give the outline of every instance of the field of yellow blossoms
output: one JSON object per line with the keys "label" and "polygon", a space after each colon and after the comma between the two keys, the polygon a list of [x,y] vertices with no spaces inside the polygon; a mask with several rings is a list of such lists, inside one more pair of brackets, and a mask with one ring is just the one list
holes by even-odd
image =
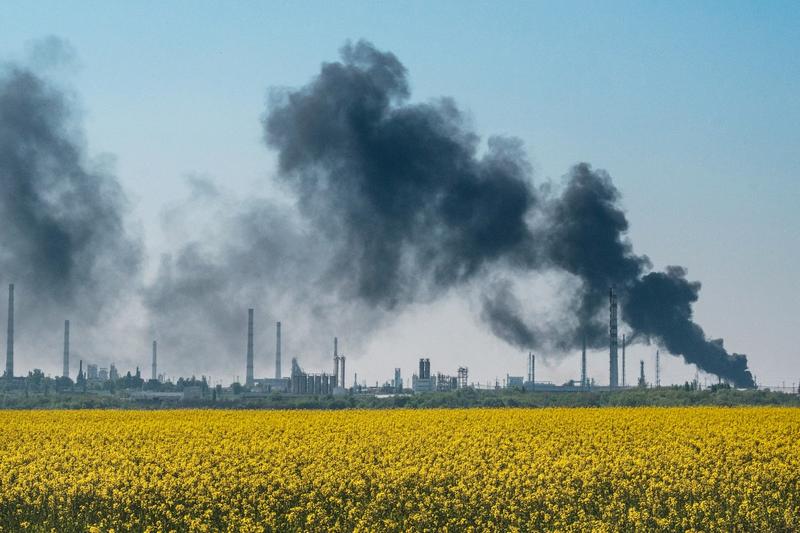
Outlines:
{"label": "field of yellow blossoms", "polygon": [[468,530],[523,531],[540,530],[583,531],[800,531],[800,410],[788,408],[611,408],[603,409],[499,409],[384,411],[146,411],[0,411],[0,531],[274,531],[297,530],[333,531]]}

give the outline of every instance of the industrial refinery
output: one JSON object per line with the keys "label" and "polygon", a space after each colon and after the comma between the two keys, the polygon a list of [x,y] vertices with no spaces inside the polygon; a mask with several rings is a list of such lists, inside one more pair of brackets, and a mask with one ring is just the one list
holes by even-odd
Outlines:
{"label": "industrial refinery", "polygon": [[[140,368],[121,373],[113,363],[103,367],[79,359],[74,381],[71,372],[70,347],[70,319],[64,320],[62,374],[52,379],[36,368],[25,376],[15,374],[14,334],[15,330],[15,287],[11,283],[8,288],[8,314],[6,363],[0,390],[6,393],[31,393],[31,382],[42,388],[42,382],[52,380],[52,393],[76,393],[123,396],[131,400],[191,401],[210,397],[216,400],[243,398],[266,398],[276,394],[300,396],[340,396],[356,394],[377,396],[421,394],[471,389],[496,390],[509,389],[527,392],[573,392],[610,390],[630,387],[626,374],[626,335],[618,336],[618,298],[612,287],[608,294],[609,371],[607,385],[601,385],[588,375],[586,343],[584,339],[580,357],[580,378],[560,384],[536,378],[536,356],[532,351],[527,353],[527,376],[506,374],[504,378],[482,383],[470,380],[468,366],[459,366],[451,372],[442,371],[432,372],[430,357],[419,357],[418,367],[409,381],[403,381],[401,368],[394,368],[393,378],[382,383],[359,383],[357,371],[353,373],[352,382],[347,380],[347,357],[339,350],[339,337],[332,337],[331,370],[305,370],[297,356],[291,357],[291,371],[286,377],[282,373],[281,321],[275,322],[274,375],[257,377],[254,361],[255,348],[254,341],[255,315],[253,307],[247,310],[246,351],[244,360],[245,378],[243,385],[236,379],[228,385],[213,383],[208,376],[172,379],[159,372],[158,340],[152,340],[150,379],[143,378]],[[651,386],[645,375],[645,364],[642,359],[639,363],[639,375],[633,387],[644,388]],[[656,351],[653,387],[661,387],[659,351]],[[51,392],[45,384],[44,393]],[[700,387],[696,379],[694,387]]]}

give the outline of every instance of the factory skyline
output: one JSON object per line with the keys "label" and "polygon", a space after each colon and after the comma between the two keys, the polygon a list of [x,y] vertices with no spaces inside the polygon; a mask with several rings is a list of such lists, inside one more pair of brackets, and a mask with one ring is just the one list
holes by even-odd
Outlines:
{"label": "factory skyline", "polygon": [[[256,355],[256,320],[254,308],[248,308],[246,323],[246,348],[243,360],[245,372],[244,386],[253,389],[299,393],[325,394],[356,387],[371,387],[366,377],[359,383],[355,374],[352,382],[348,386],[346,370],[346,356],[339,351],[339,337],[333,335],[332,372],[323,371],[307,373],[299,364],[303,357],[299,354],[292,357],[292,370],[289,377],[282,377],[282,360],[281,321],[275,322],[274,376],[257,376]],[[626,335],[622,334],[622,371],[620,379],[619,366],[619,340],[617,308],[617,297],[613,288],[609,288],[608,298],[609,304],[608,324],[609,340],[607,382],[600,376],[590,376],[587,369],[587,351],[585,341],[578,357],[579,379],[569,381],[563,385],[579,389],[602,387],[613,389],[627,386],[626,365]],[[419,370],[411,375],[411,390],[418,392],[449,390],[469,386],[492,388],[492,379],[468,382],[468,366],[458,366],[455,374],[431,373],[430,357],[420,357]],[[6,367],[3,377],[19,377],[14,375],[15,363],[15,284],[8,284],[8,310]],[[535,352],[527,352],[527,379],[512,376],[513,369],[509,369],[502,380],[503,371],[494,376],[494,386],[515,386],[532,389],[537,382],[535,376]],[[79,363],[78,379],[88,376],[98,380],[100,375],[106,378],[118,372],[115,365],[110,363],[111,373],[108,367],[99,367],[96,363],[86,362],[87,372],[83,373],[84,358]],[[65,319],[64,324],[63,339],[62,378],[70,378],[70,319]],[[158,371],[158,340],[153,338],[152,343],[150,380],[155,381],[167,381],[167,375]],[[654,386],[661,386],[661,373],[660,350],[655,349]],[[394,376],[382,385],[402,383],[402,369],[394,366]],[[642,359],[637,387],[641,385],[645,365]],[[190,369],[186,369],[185,376],[198,374]],[[541,385],[553,386],[553,382],[545,381]],[[376,388],[380,386],[380,379],[374,383]],[[237,381],[234,371],[232,383]],[[136,376],[141,375],[137,365]],[[267,362],[265,370],[271,365]]]}

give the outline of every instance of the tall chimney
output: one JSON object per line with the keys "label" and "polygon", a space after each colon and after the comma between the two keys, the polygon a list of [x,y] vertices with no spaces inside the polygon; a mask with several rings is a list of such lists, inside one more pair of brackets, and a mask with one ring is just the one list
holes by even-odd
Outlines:
{"label": "tall chimney", "polygon": [[621,379],[622,387],[626,387],[626,336],[627,335],[623,334],[622,339],[622,374]]}
{"label": "tall chimney", "polygon": [[[338,353],[338,338],[334,336],[334,374],[336,377],[337,382],[337,386],[339,386],[340,372],[340,359]],[[342,376],[342,380],[344,379]]]}
{"label": "tall chimney", "polygon": [[153,339],[152,346],[152,375],[151,380],[158,380],[157,373],[157,341]]}
{"label": "tall chimney", "polygon": [[533,377],[532,356],[532,352],[529,352],[528,357],[528,381],[529,383],[533,383]]}
{"label": "tall chimney", "polygon": [[656,387],[660,387],[660,355],[658,349],[656,353],[655,378],[655,385]]}
{"label": "tall chimney", "polygon": [[63,360],[63,369],[62,376],[65,378],[69,378],[69,346],[70,324],[70,320],[65,320],[64,327],[64,337]]}
{"label": "tall chimney", "polygon": [[640,373],[638,385],[640,387],[645,387],[646,385],[644,369],[644,361],[640,359]]}
{"label": "tall chimney", "polygon": [[275,373],[275,378],[280,379],[282,378],[281,363],[281,323],[279,320],[276,324],[276,350]]}
{"label": "tall chimney", "polygon": [[345,378],[345,358],[344,356],[340,356],[341,374],[341,386],[346,389]]}
{"label": "tall chimney", "polygon": [[7,354],[5,376],[12,379],[14,371],[14,284],[9,284],[8,309],[7,343]]}
{"label": "tall chimney", "polygon": [[586,348],[586,338],[584,334],[582,344],[581,367],[581,388],[588,388],[587,377],[587,371]]}
{"label": "tall chimney", "polygon": [[248,328],[247,347],[246,370],[246,386],[250,387],[254,384],[253,362],[254,358],[253,335],[253,315],[254,311],[251,307],[248,311]]}
{"label": "tall chimney", "polygon": [[617,314],[618,310],[617,297],[613,288],[609,288],[609,295],[610,312],[609,329],[610,353],[610,373],[609,388],[616,388],[618,385],[618,331]]}

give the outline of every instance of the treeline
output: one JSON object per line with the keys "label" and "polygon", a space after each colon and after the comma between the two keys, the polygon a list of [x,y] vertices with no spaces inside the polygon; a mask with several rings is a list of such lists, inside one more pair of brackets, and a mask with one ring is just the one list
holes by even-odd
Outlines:
{"label": "treeline", "polygon": [[765,390],[734,390],[721,385],[704,390],[687,390],[681,387],[667,388],[640,388],[611,391],[557,392],[506,390],[489,391],[468,389],[446,392],[381,397],[367,394],[349,394],[341,396],[300,396],[278,393],[257,397],[238,396],[222,398],[211,391],[199,398],[181,401],[154,399],[136,400],[124,397],[76,393],[52,395],[38,394],[18,395],[0,394],[0,408],[11,409],[151,409],[200,408],[223,409],[360,409],[431,408],[524,407],[529,408],[562,407],[713,406],[800,406],[800,396]]}
{"label": "treeline", "polygon": [[[0,378],[0,395],[11,393],[15,394],[32,395],[41,394],[46,396],[50,394],[91,393],[101,393],[116,394],[129,391],[172,392],[181,392],[190,387],[201,389],[204,394],[209,391],[210,387],[205,377],[180,378],[176,381],[161,382],[153,379],[147,380],[143,379],[137,367],[135,374],[128,372],[124,375],[106,379],[95,379],[87,378],[86,372],[79,372],[75,381],[67,377],[53,377],[45,376],[41,370],[35,369],[26,376],[12,379]],[[240,389],[242,385],[234,384]]]}

